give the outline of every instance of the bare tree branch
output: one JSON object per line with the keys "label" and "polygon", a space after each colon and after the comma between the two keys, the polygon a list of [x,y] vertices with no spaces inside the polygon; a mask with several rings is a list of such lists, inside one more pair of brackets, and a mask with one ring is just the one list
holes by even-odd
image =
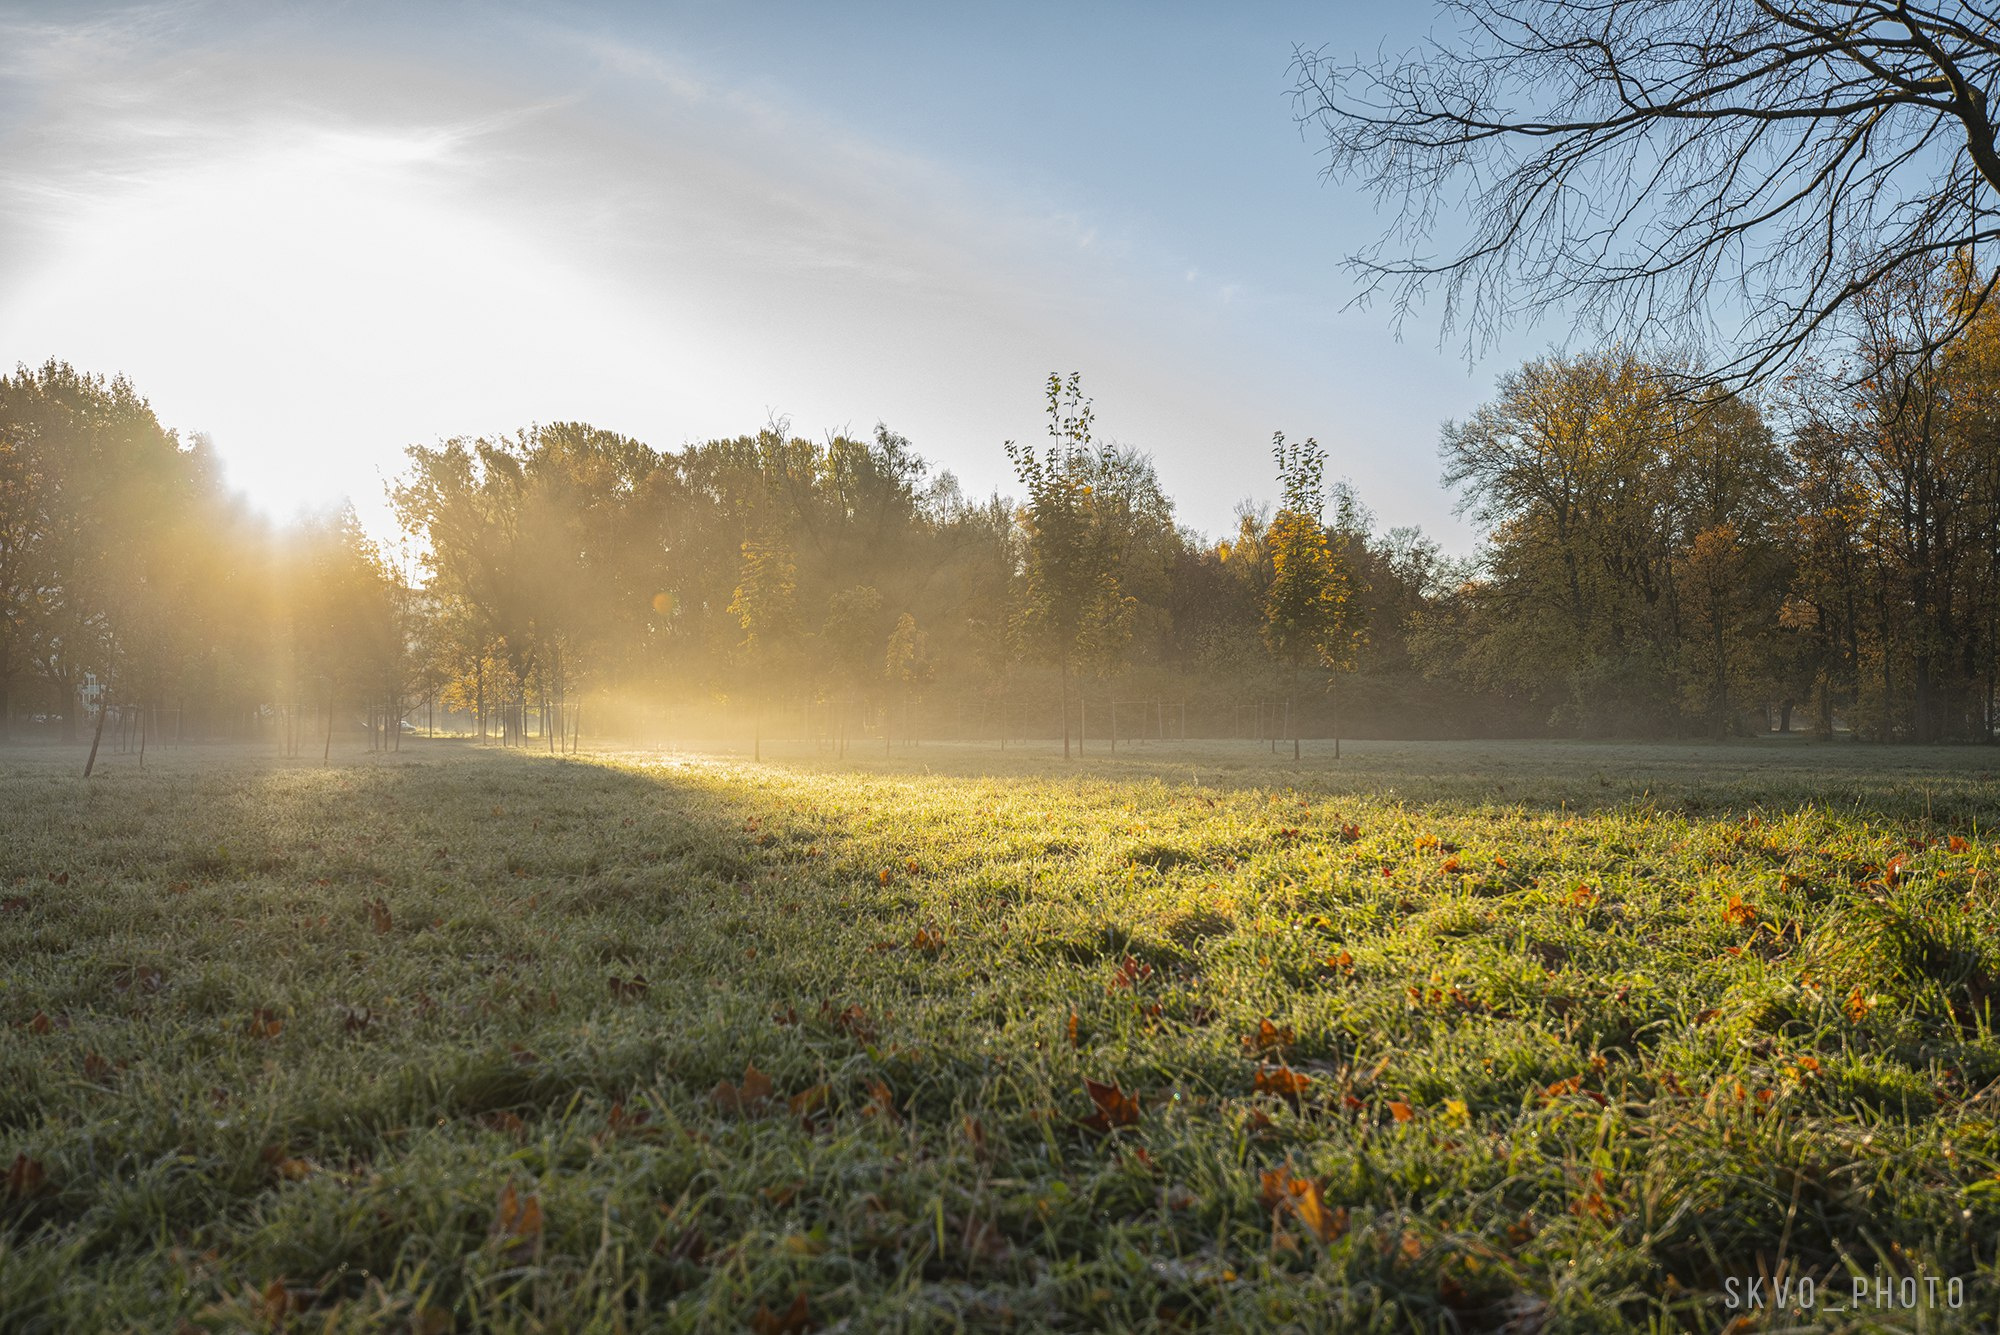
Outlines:
{"label": "bare tree branch", "polygon": [[[1739,386],[1769,379],[1841,322],[1862,293],[1909,268],[1989,244],[2000,232],[2000,148],[1991,100],[2000,71],[2000,25],[1988,5],[1831,0],[1440,0],[1456,31],[1404,56],[1371,64],[1337,62],[1321,50],[1295,53],[1297,118],[1324,136],[1327,178],[1359,185],[1393,210],[1383,236],[1348,261],[1364,280],[1359,302],[1387,296],[1398,325],[1431,296],[1440,299],[1445,333],[1462,332],[1474,353],[1516,321],[1562,311],[1628,341],[1723,339],[1735,352],[1717,373]],[[1948,342],[1977,314],[1977,303],[1937,337]]]}

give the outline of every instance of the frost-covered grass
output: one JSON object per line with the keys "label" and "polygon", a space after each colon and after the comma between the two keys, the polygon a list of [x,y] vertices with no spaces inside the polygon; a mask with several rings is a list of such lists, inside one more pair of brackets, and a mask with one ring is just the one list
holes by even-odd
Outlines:
{"label": "frost-covered grass", "polygon": [[[1968,1306],[1921,1317],[1937,1330],[1994,1319],[2000,1158],[1995,754],[1832,747],[1356,746],[1297,765],[1248,744],[1131,747],[1066,765],[1043,751],[923,747],[837,766],[807,751],[772,759],[517,754],[440,742],[320,765],[216,748],[109,757],[87,783],[67,751],[0,752],[0,1329],[623,1330],[1717,1328],[1728,1276],[1814,1276],[1822,1309],[1848,1297],[1850,1274],[1962,1277]],[[1862,1318],[1916,1328],[1921,1313],[1865,1310]]]}

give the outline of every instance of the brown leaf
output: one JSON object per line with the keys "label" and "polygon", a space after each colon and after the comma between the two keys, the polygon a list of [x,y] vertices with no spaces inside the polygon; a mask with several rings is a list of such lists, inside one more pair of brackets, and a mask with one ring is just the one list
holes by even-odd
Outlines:
{"label": "brown leaf", "polygon": [[45,1012],[38,1010],[24,1026],[29,1033],[37,1035],[45,1035],[49,1033],[53,1026],[49,1016]]}
{"label": "brown leaf", "polygon": [[721,1111],[738,1115],[754,1115],[762,1111],[774,1088],[769,1078],[754,1066],[754,1062],[746,1065],[740,1084],[720,1080],[710,1093],[710,1098]]}
{"label": "brown leaf", "polygon": [[497,1132],[519,1138],[525,1133],[526,1125],[523,1119],[515,1112],[504,1110],[497,1110],[486,1114],[479,1118],[480,1123]]}
{"label": "brown leaf", "polygon": [[762,1303],[750,1319],[750,1328],[758,1335],[802,1335],[815,1329],[817,1324],[811,1317],[807,1298],[803,1292],[799,1292],[788,1307],[781,1313],[773,1311]]}
{"label": "brown leaf", "polygon": [[1085,1077],[1086,1090],[1098,1110],[1091,1116],[1082,1120],[1081,1125],[1104,1134],[1115,1128],[1136,1125],[1140,1118],[1141,1110],[1137,1097],[1127,1094],[1114,1084],[1102,1084]]}
{"label": "brown leaf", "polygon": [[1252,1055],[1281,1053],[1291,1048],[1295,1042],[1295,1030],[1289,1025],[1281,1027],[1274,1025],[1270,1019],[1261,1019],[1256,1033],[1241,1036],[1240,1041]]}
{"label": "brown leaf", "polygon": [[1152,976],[1154,971],[1150,964],[1142,964],[1128,954],[1123,960],[1119,969],[1107,991],[1122,989],[1132,989]]}
{"label": "brown leaf", "polygon": [[30,904],[29,899],[23,896],[10,896],[0,900],[0,913],[25,912]]}
{"label": "brown leaf", "polygon": [[393,928],[393,919],[390,909],[385,900],[378,898],[371,898],[364,903],[373,931],[378,934],[389,934]]}
{"label": "brown leaf", "polygon": [[53,883],[59,886],[65,886],[69,883],[70,875],[66,870],[58,874],[51,874],[48,879]]}
{"label": "brown leaf", "polygon": [[1757,921],[1758,913],[1754,906],[1745,902],[1740,896],[1732,895],[1723,913],[1723,917],[1726,922],[1739,926],[1751,926]]}
{"label": "brown leaf", "polygon": [[516,1256],[533,1251],[542,1237],[544,1222],[538,1195],[520,1193],[510,1181],[501,1193],[489,1236],[502,1246],[503,1251]]}
{"label": "brown leaf", "polygon": [[1387,1106],[1394,1120],[1398,1123],[1409,1122],[1413,1116],[1413,1110],[1409,1104],[1401,1101],[1391,1100]]}
{"label": "brown leaf", "polygon": [[868,1102],[863,1109],[864,1116],[881,1118],[892,1123],[901,1121],[893,1092],[887,1084],[878,1080],[870,1085]]}
{"label": "brown leaf", "polygon": [[115,1069],[112,1063],[94,1051],[88,1051],[83,1059],[82,1070],[85,1077],[91,1081],[100,1083],[110,1078]]}
{"label": "brown leaf", "polygon": [[17,1153],[8,1171],[6,1179],[6,1198],[12,1200],[23,1200],[42,1191],[47,1184],[47,1174],[43,1164],[23,1153]]}
{"label": "brown leaf", "polygon": [[149,994],[156,993],[164,987],[164,974],[160,969],[150,966],[131,966],[119,970],[113,977],[113,988],[122,994],[137,990]]}
{"label": "brown leaf", "polygon": [[945,942],[941,932],[920,928],[910,944],[912,949],[931,954],[937,954],[943,949]]}
{"label": "brown leaf", "polygon": [[266,1008],[256,1008],[252,1013],[245,1029],[251,1038],[264,1039],[274,1039],[282,1033],[285,1023],[273,1010]]}
{"label": "brown leaf", "polygon": [[614,974],[609,979],[610,992],[614,999],[622,1001],[636,1001],[643,998],[649,990],[649,983],[643,975],[636,975],[629,979],[622,979]]}
{"label": "brown leaf", "polygon": [[825,1106],[830,1096],[830,1088],[826,1083],[819,1083],[792,1095],[788,1100],[788,1106],[792,1114],[804,1121],[809,1120]]}
{"label": "brown leaf", "polygon": [[1274,1067],[1260,1067],[1254,1078],[1254,1087],[1257,1093],[1274,1095],[1295,1102],[1311,1082],[1309,1077],[1291,1070],[1288,1066],[1281,1065]]}

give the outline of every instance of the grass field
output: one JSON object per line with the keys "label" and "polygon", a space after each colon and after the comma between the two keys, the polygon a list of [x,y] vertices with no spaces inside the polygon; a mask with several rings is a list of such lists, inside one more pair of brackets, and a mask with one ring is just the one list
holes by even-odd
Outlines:
{"label": "grass field", "polygon": [[[1719,1329],[1755,1278],[1789,1283],[1796,1316],[1764,1308],[1756,1328],[1953,1330],[1993,1324],[2000,1215],[2000,958],[1998,755],[1767,743],[1724,748],[1366,744],[1295,766],[1248,745],[1157,747],[1065,765],[1043,752],[919,748],[838,768],[820,759],[517,755],[442,742],[319,764],[202,747],[111,758],[86,782],[69,752],[18,750],[0,760],[0,1330],[565,1330]],[[1910,1275],[1936,1306],[1850,1305],[1853,1275],[1872,1286]]]}

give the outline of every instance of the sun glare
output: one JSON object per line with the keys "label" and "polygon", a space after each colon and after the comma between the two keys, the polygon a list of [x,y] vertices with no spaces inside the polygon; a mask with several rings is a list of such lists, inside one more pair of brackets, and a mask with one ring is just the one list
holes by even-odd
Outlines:
{"label": "sun glare", "polygon": [[[59,348],[74,364],[119,367],[150,392],[164,420],[212,435],[231,484],[273,516],[325,507],[355,489],[356,456],[381,475],[397,471],[403,445],[465,430],[504,430],[521,424],[506,415],[536,375],[559,381],[565,391],[652,376],[665,360],[684,360],[688,350],[667,346],[663,321],[637,321],[590,274],[451,194],[453,138],[447,134],[388,135],[298,130],[76,201],[63,246],[9,306],[14,345]],[[364,515],[383,504],[372,489],[351,496]]]}

